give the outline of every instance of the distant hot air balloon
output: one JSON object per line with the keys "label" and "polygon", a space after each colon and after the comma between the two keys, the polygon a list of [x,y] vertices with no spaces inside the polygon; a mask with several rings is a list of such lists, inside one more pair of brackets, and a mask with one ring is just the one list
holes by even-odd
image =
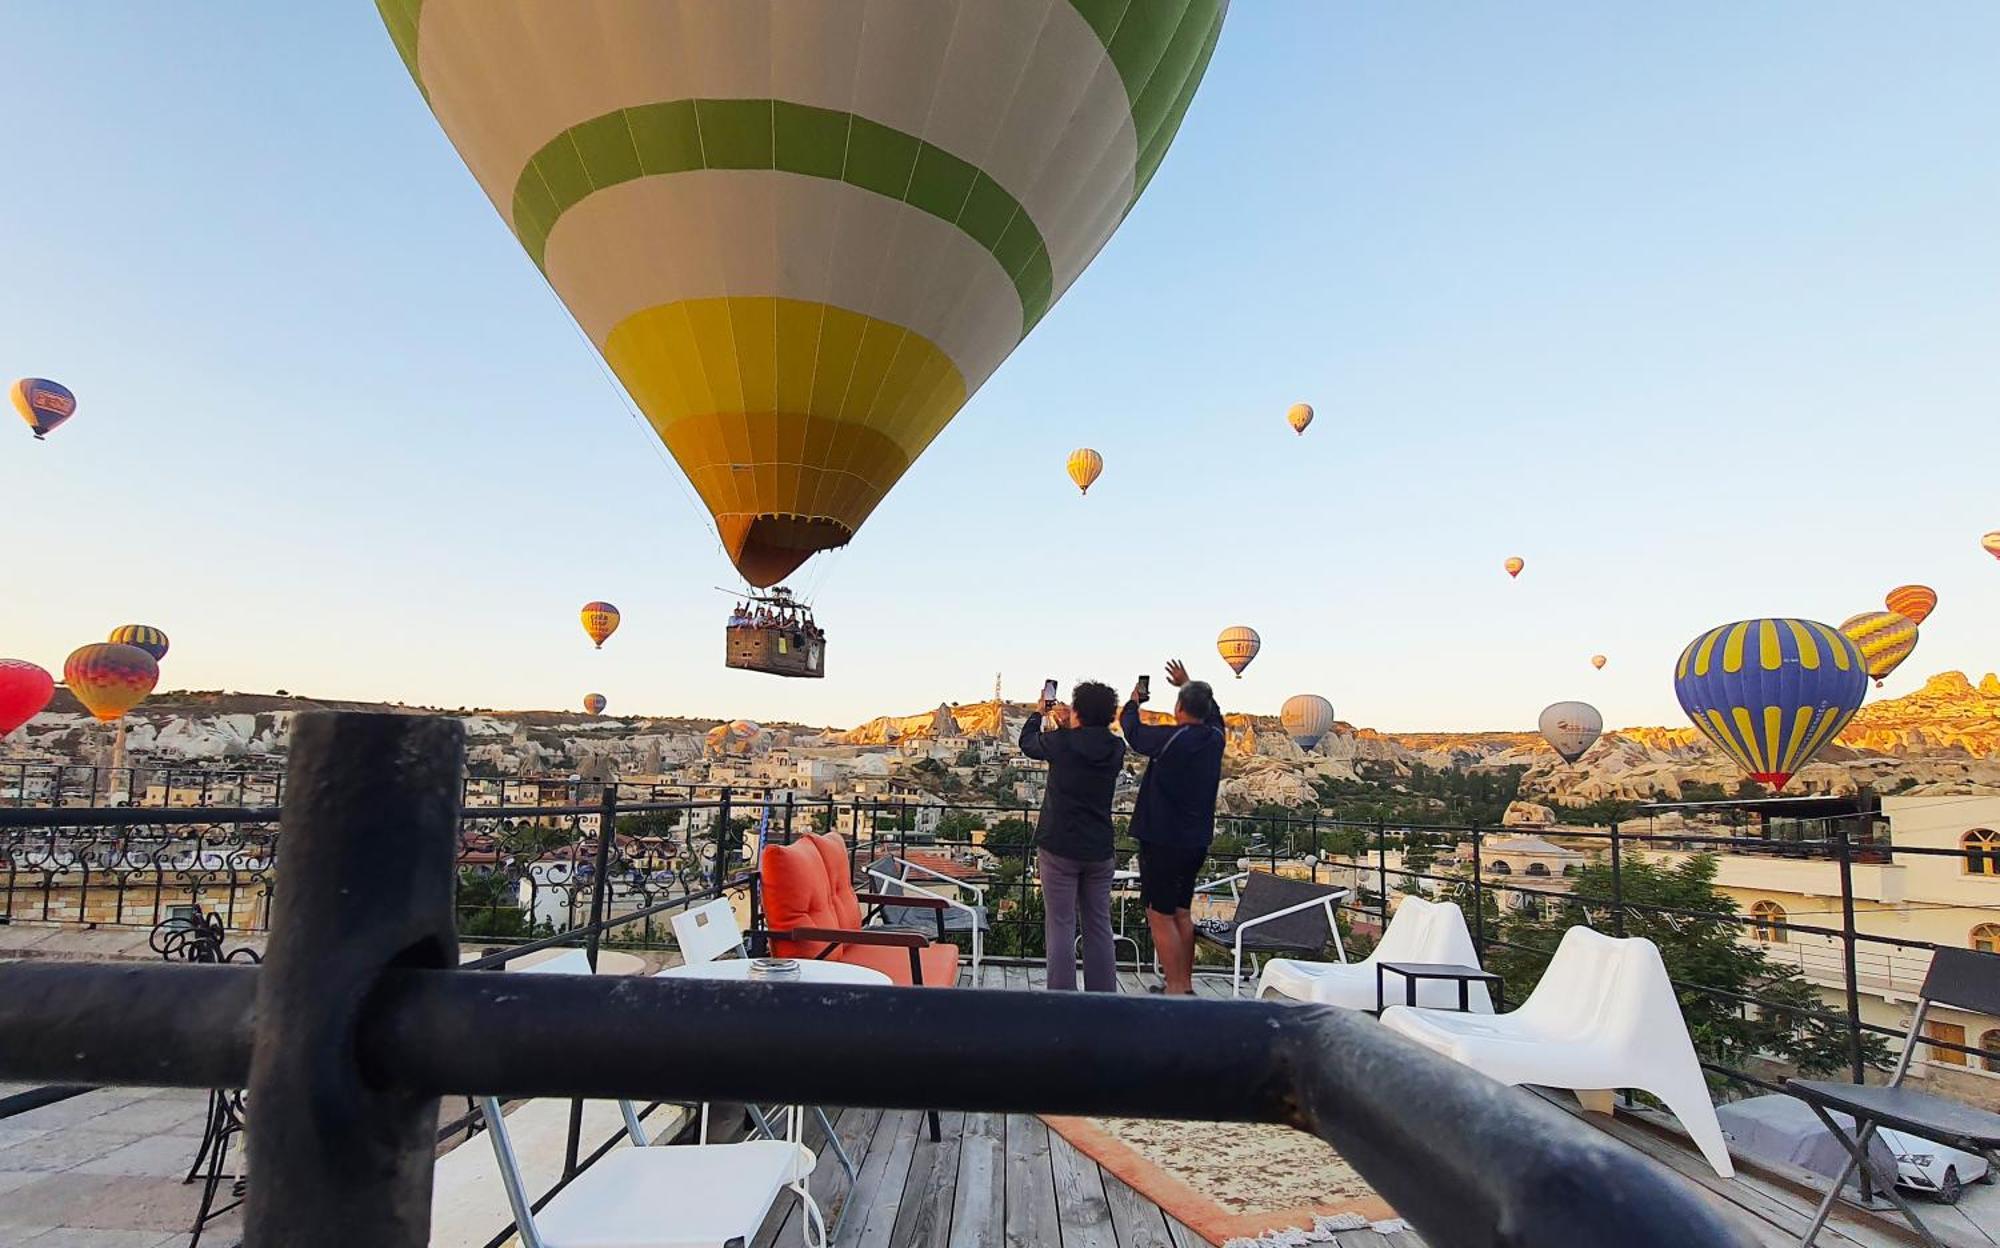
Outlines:
{"label": "distant hot air balloon", "polygon": [[1591,664],[1595,669],[1602,670],[1606,665],[1608,661],[1607,657],[1603,654],[1594,654],[1591,658]]}
{"label": "distant hot air balloon", "polygon": [[1222,631],[1216,643],[1219,654],[1240,680],[1244,668],[1255,658],[1261,647],[1261,639],[1254,629],[1244,626],[1232,626]]}
{"label": "distant hot air balloon", "polygon": [[1546,741],[1567,763],[1574,764],[1600,737],[1603,727],[1602,715],[1594,706],[1580,701],[1565,701],[1552,704],[1543,710],[1539,718],[1539,730]]}
{"label": "distant hot air balloon", "polygon": [[1845,620],[1839,630],[1853,640],[1860,651],[1868,675],[1874,678],[1878,686],[1912,653],[1919,639],[1919,629],[1911,619],[1894,611],[1879,611],[1858,614]]}
{"label": "distant hot air balloon", "polygon": [[11,396],[14,407],[30,427],[36,439],[40,440],[72,417],[77,403],[73,393],[59,383],[40,378],[22,378],[11,386]]}
{"label": "distant hot air balloon", "polygon": [[1503,565],[1510,578],[1517,578],[1525,566],[1524,560],[1517,556],[1506,558]]}
{"label": "distant hot air balloon", "polygon": [[0,738],[4,738],[40,713],[52,699],[54,688],[53,677],[38,665],[19,659],[0,659]]}
{"label": "distant hot air balloon", "polygon": [[1839,732],[1861,705],[1868,685],[1862,654],[1851,639],[1830,625],[1806,619],[1767,618],[1733,622],[1706,631],[1686,646],[1675,668],[1675,689],[1679,702],[1695,726],[1751,777],[1778,790]]}
{"label": "distant hot air balloon", "polygon": [[1997,559],[2000,559],[2000,530],[1985,533],[1981,540],[1982,548]]}
{"label": "distant hot air balloon", "polygon": [[1297,403],[1290,407],[1286,415],[1287,422],[1296,433],[1302,435],[1314,419],[1314,409],[1307,403]]}
{"label": "distant hot air balloon", "polygon": [[491,201],[693,483],[740,575],[759,588],[779,583],[815,552],[845,544],[901,476],[1089,264],[1153,177],[1203,76],[1227,7],[1212,0],[1148,0],[1144,5],[940,0],[904,5],[739,0],[717,4],[377,1],[383,24],[434,115]]}
{"label": "distant hot air balloon", "polygon": [[580,616],[584,630],[600,650],[603,644],[619,627],[621,617],[617,608],[608,602],[592,601],[581,607]]}
{"label": "distant hot air balloon", "polygon": [[1102,456],[1091,448],[1078,448],[1069,455],[1066,466],[1068,475],[1085,495],[1101,474],[1103,466]]}
{"label": "distant hot air balloon", "polygon": [[1333,707],[1324,697],[1312,694],[1299,694],[1288,698],[1282,706],[1280,719],[1286,733],[1300,749],[1310,751],[1321,741],[1334,723]]}
{"label": "distant hot air balloon", "polygon": [[136,646],[116,643],[95,643],[78,648],[69,655],[64,666],[64,681],[70,691],[96,719],[106,722],[116,721],[153,691],[159,677],[159,668],[152,655]]}
{"label": "distant hot air balloon", "polygon": [[714,726],[705,735],[705,747],[710,755],[747,754],[763,738],[764,730],[754,721],[738,720]]}
{"label": "distant hot air balloon", "polygon": [[608,704],[604,695],[597,693],[589,693],[583,700],[583,706],[587,714],[594,716],[602,714]]}
{"label": "distant hot air balloon", "polygon": [[1885,597],[1885,605],[1888,610],[1905,616],[1913,623],[1920,624],[1934,611],[1938,601],[1936,592],[1927,586],[1912,584],[1893,588]]}
{"label": "distant hot air balloon", "polygon": [[169,649],[169,639],[163,631],[148,625],[129,624],[113,629],[106,640],[113,643],[132,645],[147,652],[157,661],[163,660]]}

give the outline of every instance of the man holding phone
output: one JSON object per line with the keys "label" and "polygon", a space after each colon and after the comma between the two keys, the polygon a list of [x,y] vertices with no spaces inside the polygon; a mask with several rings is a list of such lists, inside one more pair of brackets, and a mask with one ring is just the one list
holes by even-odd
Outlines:
{"label": "man holding phone", "polygon": [[1055,702],[1055,681],[1045,683],[1041,708],[1026,721],[1018,744],[1027,757],[1048,762],[1049,774],[1035,838],[1044,899],[1048,988],[1076,988],[1075,946],[1081,921],[1085,990],[1096,992],[1117,991],[1110,907],[1115,838],[1111,815],[1116,779],[1127,747],[1109,728],[1116,710],[1115,691],[1100,682],[1084,681],[1074,688],[1070,707]]}
{"label": "man holding phone", "polygon": [[1171,727],[1142,724],[1138,708],[1149,696],[1149,678],[1142,675],[1119,720],[1127,745],[1150,759],[1143,777],[1130,829],[1139,846],[1140,890],[1169,995],[1193,995],[1194,930],[1191,914],[1192,897],[1210,850],[1225,741],[1224,720],[1208,682],[1190,681],[1184,666],[1177,659],[1166,664],[1167,680],[1180,690]]}

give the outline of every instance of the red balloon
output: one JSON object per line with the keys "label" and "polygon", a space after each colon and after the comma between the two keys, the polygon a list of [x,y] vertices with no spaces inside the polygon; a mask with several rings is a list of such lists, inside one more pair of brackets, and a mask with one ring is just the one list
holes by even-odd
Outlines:
{"label": "red balloon", "polygon": [[48,705],[54,693],[54,680],[50,673],[35,664],[15,659],[0,659],[0,737],[5,737],[37,715]]}

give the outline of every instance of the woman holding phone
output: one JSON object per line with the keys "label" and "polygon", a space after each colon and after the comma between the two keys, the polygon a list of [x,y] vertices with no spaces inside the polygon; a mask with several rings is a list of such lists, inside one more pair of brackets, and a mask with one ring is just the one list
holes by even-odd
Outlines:
{"label": "woman holding phone", "polygon": [[1110,810],[1126,744],[1109,728],[1118,709],[1115,691],[1100,682],[1084,681],[1075,686],[1069,707],[1055,702],[1054,680],[1044,686],[1042,708],[1029,716],[1020,736],[1020,748],[1027,757],[1048,762],[1049,775],[1037,828],[1038,868],[1044,891],[1047,982],[1051,989],[1073,990],[1076,986],[1075,947],[1081,925],[1085,989],[1091,992],[1117,991],[1110,907],[1115,837]]}

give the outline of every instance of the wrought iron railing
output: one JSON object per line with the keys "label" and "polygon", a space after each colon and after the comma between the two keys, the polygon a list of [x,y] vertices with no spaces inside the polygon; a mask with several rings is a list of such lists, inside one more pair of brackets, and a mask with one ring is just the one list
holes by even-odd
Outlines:
{"label": "wrought iron railing", "polygon": [[[1285,1123],[1321,1135],[1434,1245],[1752,1244],[1749,1231],[1656,1164],[1572,1117],[1407,1043],[1361,1016],[1326,1008],[1048,993],[831,988],[800,995],[772,985],[550,976],[501,979],[457,966],[462,729],[452,720],[316,712],[297,720],[282,833],[286,864],[263,966],[0,963],[0,1078],[60,1083],[245,1088],[261,1126],[250,1131],[245,1244],[302,1248],[358,1242],[412,1248],[427,1242],[437,1098],[462,1095],[609,1097],[1092,1114]],[[898,1079],[856,1081],[855,1070],[885,1068]]]}

